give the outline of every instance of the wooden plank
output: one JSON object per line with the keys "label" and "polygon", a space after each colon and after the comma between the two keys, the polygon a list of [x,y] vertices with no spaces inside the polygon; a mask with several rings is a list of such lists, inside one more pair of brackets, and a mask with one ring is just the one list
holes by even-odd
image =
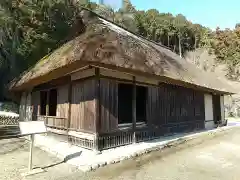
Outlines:
{"label": "wooden plank", "polygon": [[132,126],[133,130],[133,143],[136,143],[136,80],[134,76],[133,79],[133,90],[132,94],[133,92],[132,103],[132,120],[133,128]]}
{"label": "wooden plank", "polygon": [[46,112],[46,116],[49,116],[49,100],[50,94],[48,89],[47,94],[47,99]]}
{"label": "wooden plank", "polygon": [[101,94],[100,98],[101,104],[100,103],[101,119],[101,132],[109,132],[117,129],[118,127],[118,86],[117,82],[112,80],[106,79],[100,79],[100,94]]}
{"label": "wooden plank", "polygon": [[40,92],[38,91],[34,91],[36,92],[32,92],[32,106],[33,110],[32,115],[32,120],[37,120],[37,116],[41,113],[39,112],[40,108],[39,110],[40,104]]}
{"label": "wooden plank", "polygon": [[95,93],[96,100],[95,104],[96,120],[95,125],[96,123],[96,133],[100,133],[101,125],[101,98],[100,83],[100,78],[99,73],[100,75],[99,68],[95,68],[95,72],[96,78],[95,76],[96,91],[95,90],[96,95]]}
{"label": "wooden plank", "polygon": [[110,108],[109,113],[110,111],[109,116],[109,127],[111,131],[116,129],[117,127],[117,120],[115,116],[116,112],[116,107],[117,105],[115,100],[117,95],[115,92],[116,85],[113,83],[115,82],[109,81],[109,103],[110,101],[109,106],[110,107],[109,110]]}
{"label": "wooden plank", "polygon": [[85,112],[84,114],[85,109],[83,100],[84,94],[82,84],[82,82],[80,88],[79,86],[79,91],[78,91],[80,98],[80,100],[79,113],[80,117],[78,121],[77,119],[77,124],[78,124],[77,128],[80,129],[85,129],[83,128],[84,126],[84,116]]}
{"label": "wooden plank", "polygon": [[100,130],[102,132],[104,132],[104,128],[105,130],[104,125],[105,125],[104,122],[104,102],[105,104],[104,99],[105,99],[104,97],[105,93],[104,95],[104,88],[103,90],[105,82],[102,78],[100,81],[100,106],[101,110],[99,111],[101,111],[100,116],[101,114],[101,119],[100,117],[101,122],[100,125],[101,123]]}
{"label": "wooden plank", "polygon": [[73,128],[74,126],[74,122],[76,118],[75,117],[76,102],[75,95],[75,88],[76,90],[75,86],[72,85],[72,91],[71,102],[72,102],[71,109],[71,113],[72,111],[71,115],[70,128]]}
{"label": "wooden plank", "polygon": [[111,130],[116,130],[118,127],[118,83],[115,81],[111,81],[112,97],[112,104],[113,108],[112,113],[111,126]]}
{"label": "wooden plank", "polygon": [[95,93],[95,80],[93,79],[90,79],[76,83],[72,85],[75,92],[72,100],[73,104],[72,105],[72,115],[73,113],[75,114],[70,117],[74,117],[73,121],[72,119],[74,126],[70,128],[78,129],[82,129],[96,132],[95,122],[96,120],[96,116]]}
{"label": "wooden plank", "polygon": [[67,84],[71,79],[70,76],[65,76],[61,77],[57,79],[52,80],[49,82],[47,82],[43,84],[37,86],[32,90],[35,91],[50,90],[50,89],[57,88],[59,86],[63,86]]}
{"label": "wooden plank", "polygon": [[106,95],[107,97],[106,91],[107,85],[107,81],[104,81],[103,92],[103,120],[102,118],[103,130],[104,132],[108,131],[107,126],[106,127],[107,122],[105,122],[109,120],[106,118],[106,109],[108,106],[108,102],[106,100]]}
{"label": "wooden plank", "polygon": [[67,126],[68,130],[70,128],[71,120],[71,114],[72,110],[71,112],[72,100],[72,84],[73,83],[69,82],[68,89],[68,115]]}
{"label": "wooden plank", "polygon": [[88,77],[94,76],[95,74],[95,68],[90,68],[90,69],[78,71],[79,72],[73,72],[75,73],[71,74],[71,79],[72,81],[85,78]]}
{"label": "wooden plank", "polygon": [[109,87],[110,89],[109,85],[110,87],[109,83],[110,85],[109,80],[106,84],[105,91],[105,102],[107,107],[105,107],[105,115],[106,129],[105,129],[108,133],[110,130],[110,121],[109,112],[111,108],[111,106],[110,108],[111,104],[109,94]]}
{"label": "wooden plank", "polygon": [[68,118],[69,106],[69,93],[72,93],[70,92],[69,91],[69,85],[65,85],[63,86],[59,86],[57,89],[58,96],[57,99],[57,117],[63,117]]}
{"label": "wooden plank", "polygon": [[128,80],[132,80],[132,76],[128,74],[121,72],[113,70],[107,69],[105,69],[101,68],[100,71],[100,75],[104,75],[103,76],[116,78]]}
{"label": "wooden plank", "polygon": [[24,91],[21,95],[21,100],[20,104],[19,115],[20,121],[23,121],[25,119],[26,115],[26,107],[27,93],[25,92]]}

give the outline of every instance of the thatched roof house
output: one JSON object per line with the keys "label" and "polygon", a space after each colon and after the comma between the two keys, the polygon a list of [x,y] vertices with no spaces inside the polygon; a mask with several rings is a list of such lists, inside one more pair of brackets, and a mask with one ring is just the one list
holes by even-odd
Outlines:
{"label": "thatched roof house", "polygon": [[[144,130],[148,132],[148,136],[156,137],[161,133],[161,128],[165,127],[170,128],[170,124],[177,123],[194,122],[192,128],[203,127],[206,120],[216,122],[224,118],[222,109],[223,102],[221,97],[226,94],[234,93],[234,89],[225,84],[216,78],[214,74],[204,72],[197,68],[192,64],[186,61],[165,47],[141,37],[140,37],[89,11],[83,10],[82,15],[83,32],[79,36],[65,44],[51,54],[43,58],[31,69],[25,72],[16,80],[11,85],[10,89],[23,92],[31,92],[31,95],[22,96],[22,104],[32,104],[33,108],[32,117],[55,117],[59,119],[67,118],[69,123],[61,125],[62,129],[70,129],[74,131],[91,132],[97,132],[100,138],[102,132],[104,137],[105,133],[122,132],[119,124],[133,124],[130,132],[134,134],[130,141],[135,141],[142,136],[136,134],[137,130],[136,122],[140,121],[145,123]],[[106,145],[104,141],[97,141],[102,149],[114,146],[110,144]],[[48,127],[59,129],[55,123]],[[122,110],[125,104],[130,111]],[[56,112],[48,109],[52,106],[55,107]],[[129,96],[125,99],[124,95],[129,91]],[[63,108],[63,102],[70,105]],[[87,103],[83,107],[78,105],[82,103]],[[84,116],[79,115],[81,108]],[[75,81],[81,79],[80,85]],[[153,125],[159,130],[153,130]],[[172,103],[170,110],[167,106]],[[27,116],[23,112],[23,118]],[[126,83],[131,85],[121,85]],[[142,115],[140,111],[145,111]],[[191,127],[185,124],[185,127]],[[77,96],[81,93],[81,97]],[[53,111],[53,115],[49,115]],[[62,117],[58,117],[60,113]],[[164,119],[163,123],[160,119]],[[54,102],[51,106],[51,101]],[[90,106],[93,107],[90,111]],[[125,121],[128,118],[132,119]],[[54,92],[51,90],[55,88]]]}
{"label": "thatched roof house", "polygon": [[181,58],[170,50],[165,47],[136,35],[106,20],[99,16],[90,12],[85,12],[85,25],[85,32],[79,36],[65,44],[51,54],[42,59],[31,69],[23,74],[18,81],[12,84],[11,89],[22,89],[25,87],[32,87],[44,82],[60,77],[65,73],[67,73],[85,65],[90,65],[115,69],[126,72],[143,74],[158,79],[164,79],[168,81],[178,82],[180,84],[187,84],[191,86],[197,86],[205,89],[227,93],[234,92],[234,90],[216,78],[214,74],[207,73],[195,67],[195,66]]}

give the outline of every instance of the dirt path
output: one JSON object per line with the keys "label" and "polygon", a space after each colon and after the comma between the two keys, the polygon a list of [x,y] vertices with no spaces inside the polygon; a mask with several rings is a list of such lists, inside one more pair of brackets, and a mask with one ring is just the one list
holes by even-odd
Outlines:
{"label": "dirt path", "polygon": [[[34,180],[46,179],[50,180],[54,179],[59,180],[75,180],[79,179],[84,180],[108,180],[112,179],[117,180],[122,179],[135,180],[133,179],[144,180],[157,179],[166,180],[174,180],[189,179],[200,180],[204,179],[211,180],[219,179],[226,180],[239,179],[240,175],[239,166],[240,168],[240,138],[239,127],[227,132],[222,135],[206,141],[199,141],[198,145],[193,146],[192,142],[161,152],[154,152],[136,159],[105,167],[91,173],[83,173],[78,171],[75,167],[68,165],[38,149],[35,149],[35,154],[34,165],[46,168],[46,172],[38,175],[31,176],[25,179]],[[0,141],[0,179],[7,179],[12,180],[23,179],[20,175],[21,169],[26,168],[28,160],[28,147],[25,141],[13,140],[8,140],[6,141]]]}

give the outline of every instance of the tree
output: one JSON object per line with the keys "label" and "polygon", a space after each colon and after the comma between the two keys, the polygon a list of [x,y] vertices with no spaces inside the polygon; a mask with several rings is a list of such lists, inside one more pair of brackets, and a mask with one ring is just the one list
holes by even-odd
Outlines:
{"label": "tree", "polygon": [[135,13],[136,11],[135,7],[134,7],[130,1],[131,0],[123,0],[123,8],[122,9],[124,13]]}
{"label": "tree", "polygon": [[[0,74],[4,75],[2,80],[5,85],[13,78],[23,71],[36,63],[41,58],[67,41],[72,28],[79,13],[80,9],[79,4],[71,0],[44,0],[40,1],[24,0],[0,0],[0,5]],[[88,7],[89,7],[89,4],[84,4]]]}

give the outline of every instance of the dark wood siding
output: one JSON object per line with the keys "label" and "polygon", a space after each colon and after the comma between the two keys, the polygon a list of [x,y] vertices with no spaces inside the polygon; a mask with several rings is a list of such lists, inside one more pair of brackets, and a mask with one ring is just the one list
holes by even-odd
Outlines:
{"label": "dark wood siding", "polygon": [[220,99],[220,95],[212,95],[213,101],[213,112],[214,122],[217,123],[221,120],[221,110]]}
{"label": "dark wood siding", "polygon": [[101,79],[100,82],[100,113],[101,117],[100,130],[102,132],[108,132],[116,130],[118,127],[118,84],[117,82],[113,80]]}
{"label": "dark wood siding", "polygon": [[[199,91],[178,86],[166,84],[162,83],[161,85],[157,86],[148,86],[147,95],[146,109],[147,117],[147,123],[149,130],[153,130],[156,128],[164,134],[169,133],[188,131],[195,129],[204,127],[205,112],[204,111],[204,93]],[[100,84],[100,94],[101,128],[100,128],[102,133],[106,133],[114,131],[118,129],[118,81],[114,80],[105,79],[101,79]]]}
{"label": "dark wood siding", "polygon": [[161,113],[157,112],[160,110],[159,104],[160,106],[159,99],[160,101],[159,91],[158,87],[148,87],[147,102],[147,107],[146,105],[147,111],[147,124],[155,126],[155,125],[159,125],[163,124],[163,122],[160,116]]}
{"label": "dark wood siding", "polygon": [[81,130],[85,131],[89,131],[92,132],[96,130],[96,106],[95,108],[96,102],[96,98],[95,100],[96,92],[95,94],[96,87],[96,83],[95,79],[88,79],[90,80],[85,80],[74,82],[72,86],[72,96],[71,115],[70,128],[73,130],[81,131]]}
{"label": "dark wood siding", "polygon": [[204,105],[204,95],[203,93],[182,87],[171,85],[163,84],[159,87],[148,87],[147,115],[147,119],[149,123],[154,125],[154,127],[164,127],[163,131],[167,130],[166,133],[177,132],[182,132],[182,131],[195,129],[199,122],[202,127],[205,118]]}

